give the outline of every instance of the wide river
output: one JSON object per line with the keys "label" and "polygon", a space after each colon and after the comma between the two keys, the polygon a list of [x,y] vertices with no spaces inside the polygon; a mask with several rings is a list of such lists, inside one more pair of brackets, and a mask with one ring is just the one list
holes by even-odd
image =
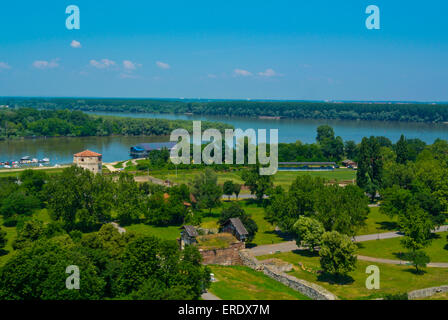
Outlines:
{"label": "wide river", "polygon": [[[359,143],[364,136],[384,136],[396,142],[402,133],[408,138],[418,138],[430,144],[437,138],[448,140],[448,124],[440,124],[405,123],[393,122],[365,121],[319,120],[303,120],[283,119],[279,120],[214,116],[133,113],[93,112],[97,115],[108,115],[138,118],[155,118],[177,120],[196,120],[224,122],[244,130],[249,128],[258,129],[278,129],[280,142],[294,142],[299,140],[305,143],[311,143],[315,141],[317,126],[327,124],[333,127],[336,135],[340,136],[345,140],[353,140]],[[103,161],[110,162],[124,160],[129,158],[129,147],[142,142],[153,142],[168,141],[169,137],[125,137],[117,136],[111,137],[56,138],[16,140],[16,141],[0,142],[0,161],[17,160],[24,156],[41,159],[47,157],[51,159],[51,164],[63,164],[72,162],[74,153],[87,149],[95,151],[103,154]]]}

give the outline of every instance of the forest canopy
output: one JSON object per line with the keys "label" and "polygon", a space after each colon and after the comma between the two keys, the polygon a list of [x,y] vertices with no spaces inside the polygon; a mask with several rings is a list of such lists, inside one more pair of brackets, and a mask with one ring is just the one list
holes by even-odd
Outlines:
{"label": "forest canopy", "polygon": [[65,109],[87,111],[159,113],[181,113],[211,115],[254,117],[264,116],[303,119],[378,120],[383,121],[426,122],[448,122],[448,104],[408,103],[328,102],[284,101],[219,101],[160,99],[143,99],[67,98],[0,98],[0,105],[8,105],[12,107],[30,107],[42,109]]}
{"label": "forest canopy", "polygon": [[[141,119],[118,117],[102,117],[89,115],[81,111],[59,110],[40,110],[32,108],[25,108],[11,109],[0,110],[0,139],[8,139],[18,137],[47,137],[66,136],[70,137],[87,136],[136,135],[169,135],[174,130],[180,128],[185,129],[191,132],[192,128],[192,122],[184,120]],[[219,130],[226,128],[232,128],[232,126],[220,123],[203,121],[201,126],[205,129],[210,128],[215,128]]]}

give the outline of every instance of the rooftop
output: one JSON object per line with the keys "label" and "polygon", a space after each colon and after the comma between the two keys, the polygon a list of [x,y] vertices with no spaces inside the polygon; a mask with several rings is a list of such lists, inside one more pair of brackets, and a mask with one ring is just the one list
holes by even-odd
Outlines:
{"label": "rooftop", "polygon": [[183,228],[189,236],[192,237],[197,237],[199,235],[195,227],[191,225],[186,225],[182,226],[182,230]]}
{"label": "rooftop", "polygon": [[230,222],[235,228],[238,233],[238,234],[242,235],[246,235],[250,234],[248,232],[239,218],[230,218],[226,223],[226,224]]}
{"label": "rooftop", "polygon": [[103,155],[89,150],[86,150],[75,154],[73,155],[76,157],[100,157]]}

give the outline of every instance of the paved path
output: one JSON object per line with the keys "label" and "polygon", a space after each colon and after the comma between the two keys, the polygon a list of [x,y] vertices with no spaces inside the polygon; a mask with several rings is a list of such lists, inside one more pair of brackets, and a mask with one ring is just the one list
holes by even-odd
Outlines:
{"label": "paved path", "polygon": [[[389,264],[400,265],[407,265],[411,263],[409,261],[399,260],[385,259],[372,257],[357,255],[359,256],[357,256],[359,260],[374,262]],[[441,263],[435,262],[433,263],[429,263],[428,262],[427,267],[429,267],[448,268],[448,263]]]}
{"label": "paved path", "polygon": [[201,295],[202,299],[207,300],[221,300],[220,298],[211,293],[207,291],[208,292],[206,292]]}
{"label": "paved path", "polygon": [[[287,252],[300,249],[299,248],[294,240],[275,244],[267,245],[263,245],[252,248],[251,251],[255,256],[271,254],[278,252]],[[403,234],[396,232],[387,232],[389,233],[384,233],[365,235],[358,236],[354,237],[354,242],[361,242],[374,240],[381,239],[387,239],[399,237],[403,237]],[[448,225],[436,229],[434,232],[441,232],[448,231]]]}

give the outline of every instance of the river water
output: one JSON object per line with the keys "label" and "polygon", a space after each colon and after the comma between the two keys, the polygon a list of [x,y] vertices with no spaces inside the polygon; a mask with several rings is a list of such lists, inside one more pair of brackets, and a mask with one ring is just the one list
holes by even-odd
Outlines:
{"label": "river water", "polygon": [[[294,142],[299,140],[305,143],[311,143],[315,141],[317,126],[327,124],[333,127],[336,135],[340,136],[345,140],[353,140],[359,143],[364,136],[384,136],[396,142],[402,133],[408,138],[419,138],[427,143],[432,143],[438,138],[448,140],[448,124],[405,123],[373,121],[351,121],[335,120],[285,119],[280,120],[215,116],[156,114],[101,112],[93,112],[89,114],[142,118],[155,118],[175,120],[196,120],[225,122],[244,130],[249,128],[258,129],[278,129],[279,137],[279,142]],[[17,160],[26,155],[40,159],[46,157],[50,158],[52,165],[69,163],[73,162],[73,154],[86,149],[98,152],[103,154],[103,161],[110,162],[124,160],[129,158],[129,148],[136,144],[144,142],[157,142],[168,141],[169,137],[129,137],[116,136],[112,137],[53,138],[41,139],[29,139],[4,142],[0,142],[0,161]]]}

